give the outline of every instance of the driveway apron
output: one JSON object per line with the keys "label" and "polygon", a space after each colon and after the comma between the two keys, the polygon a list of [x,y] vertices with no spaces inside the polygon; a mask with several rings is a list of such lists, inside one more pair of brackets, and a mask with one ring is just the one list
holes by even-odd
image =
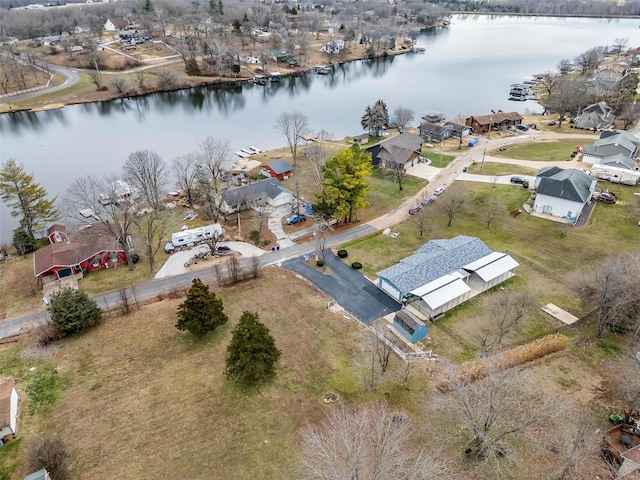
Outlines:
{"label": "driveway apron", "polygon": [[381,317],[400,309],[400,305],[379,289],[359,272],[343,262],[329,250],[325,250],[325,265],[331,268],[333,274],[327,275],[304,263],[302,258],[286,261],[282,266],[299,274],[307,279],[332,298],[350,314],[363,323],[368,324]]}

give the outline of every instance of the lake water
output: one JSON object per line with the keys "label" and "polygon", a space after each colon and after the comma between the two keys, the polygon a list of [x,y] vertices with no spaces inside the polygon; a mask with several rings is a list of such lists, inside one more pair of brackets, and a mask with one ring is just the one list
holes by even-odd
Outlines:
{"label": "lake water", "polygon": [[[448,119],[464,116],[485,114],[498,109],[523,113],[542,110],[536,102],[511,102],[507,100],[510,84],[522,82],[524,76],[554,70],[561,59],[570,59],[594,46],[612,44],[616,38],[628,38],[630,48],[640,44],[640,31],[637,20],[488,16],[455,16],[450,27],[424,31],[417,42],[426,47],[426,53],[400,55],[386,60],[353,62],[336,68],[333,74],[325,76],[310,73],[299,78],[287,78],[264,87],[246,84],[222,87],[207,87],[94,104],[71,106],[48,112],[0,115],[0,161],[14,158],[25,166],[49,192],[62,198],[65,190],[74,178],[85,175],[99,175],[119,171],[130,152],[145,149],[155,150],[167,161],[194,150],[198,142],[208,135],[230,139],[233,151],[251,145],[265,150],[284,146],[287,140],[273,127],[275,118],[282,112],[301,111],[309,118],[310,131],[327,130],[337,138],[364,133],[359,122],[366,106],[382,98],[392,112],[396,106],[408,107],[416,113],[416,126],[420,116],[430,110],[446,113]],[[16,224],[3,204],[0,208],[0,241],[9,241]]]}

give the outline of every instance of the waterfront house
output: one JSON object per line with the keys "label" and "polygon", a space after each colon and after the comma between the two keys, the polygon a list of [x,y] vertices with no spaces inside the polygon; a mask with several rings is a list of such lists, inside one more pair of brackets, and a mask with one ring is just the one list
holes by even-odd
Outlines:
{"label": "waterfront house", "polygon": [[580,115],[575,118],[574,123],[577,128],[591,130],[603,130],[609,128],[613,122],[615,118],[610,107],[604,102],[605,101],[590,105],[583,110]]}
{"label": "waterfront house", "polygon": [[293,193],[288,189],[280,184],[280,181],[276,178],[269,178],[263,180],[236,188],[228,190],[220,194],[222,197],[220,204],[220,210],[225,214],[230,214],[245,210],[252,208],[261,208],[265,206],[277,207],[291,202],[293,198]]}
{"label": "waterfront house", "polygon": [[423,141],[420,136],[412,133],[405,132],[401,134],[381,141],[366,148],[366,151],[372,155],[372,165],[381,168],[394,169],[401,164],[406,168],[409,166],[413,166],[415,161],[419,158]]}
{"label": "waterfront house", "polygon": [[633,160],[634,164],[640,145],[640,140],[631,133],[622,131],[603,131],[599,139],[590,145],[584,145],[582,162],[593,164],[600,164],[608,157],[616,155],[622,155]]}
{"label": "waterfront house", "polygon": [[280,180],[287,178],[291,175],[293,167],[287,162],[284,160],[276,160],[269,163],[263,165],[260,174],[267,177],[276,178]]}
{"label": "waterfront house", "polygon": [[122,30],[128,28],[130,24],[129,21],[121,17],[113,17],[106,20],[104,26],[104,30],[111,31]]}
{"label": "waterfront house", "polygon": [[505,112],[498,110],[497,112],[493,112],[489,115],[471,116],[465,119],[465,125],[473,128],[476,133],[485,133],[491,130],[500,128],[505,129],[522,124],[523,117],[518,112]]}

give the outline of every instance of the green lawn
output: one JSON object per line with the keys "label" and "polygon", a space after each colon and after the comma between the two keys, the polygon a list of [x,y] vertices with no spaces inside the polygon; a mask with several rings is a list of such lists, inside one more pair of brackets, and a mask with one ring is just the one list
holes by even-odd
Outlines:
{"label": "green lawn", "polygon": [[571,155],[576,149],[576,145],[584,145],[585,139],[567,139],[567,140],[547,142],[546,141],[538,142],[531,142],[526,144],[507,146],[490,152],[490,155],[505,158],[509,158],[538,161],[568,161],[572,159]]}
{"label": "green lawn", "polygon": [[466,173],[494,176],[509,175],[519,174],[524,175],[535,175],[538,170],[518,165],[513,165],[490,162],[485,162],[482,171],[481,168],[481,163],[474,163],[469,166]]}
{"label": "green lawn", "polygon": [[403,190],[400,192],[395,172],[376,169],[372,169],[371,175],[365,179],[369,187],[367,198],[370,206],[362,211],[358,215],[361,220],[367,220],[372,219],[398,207],[405,199],[413,195],[426,185],[426,180],[404,174],[402,181]]}
{"label": "green lawn", "polygon": [[443,154],[439,152],[426,152],[422,151],[422,156],[428,158],[431,162],[431,166],[438,168],[444,168],[450,164],[455,158],[455,156]]}

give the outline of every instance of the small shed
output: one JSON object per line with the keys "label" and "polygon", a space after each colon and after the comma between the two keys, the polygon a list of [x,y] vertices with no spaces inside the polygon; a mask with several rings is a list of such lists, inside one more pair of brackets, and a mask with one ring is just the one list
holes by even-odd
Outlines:
{"label": "small shed", "polygon": [[412,342],[416,342],[426,337],[427,335],[427,326],[418,318],[410,312],[404,309],[398,311],[394,317],[393,325],[402,335]]}
{"label": "small shed", "polygon": [[15,381],[11,379],[0,382],[0,440],[1,440],[7,437],[14,437],[17,433],[20,398],[16,389],[15,388]]}
{"label": "small shed", "polygon": [[26,476],[23,480],[51,480],[51,478],[48,471],[44,468],[42,469],[37,471]]}
{"label": "small shed", "polygon": [[276,160],[264,165],[260,172],[262,175],[280,180],[290,176],[292,172],[292,167],[289,163],[284,160]]}

